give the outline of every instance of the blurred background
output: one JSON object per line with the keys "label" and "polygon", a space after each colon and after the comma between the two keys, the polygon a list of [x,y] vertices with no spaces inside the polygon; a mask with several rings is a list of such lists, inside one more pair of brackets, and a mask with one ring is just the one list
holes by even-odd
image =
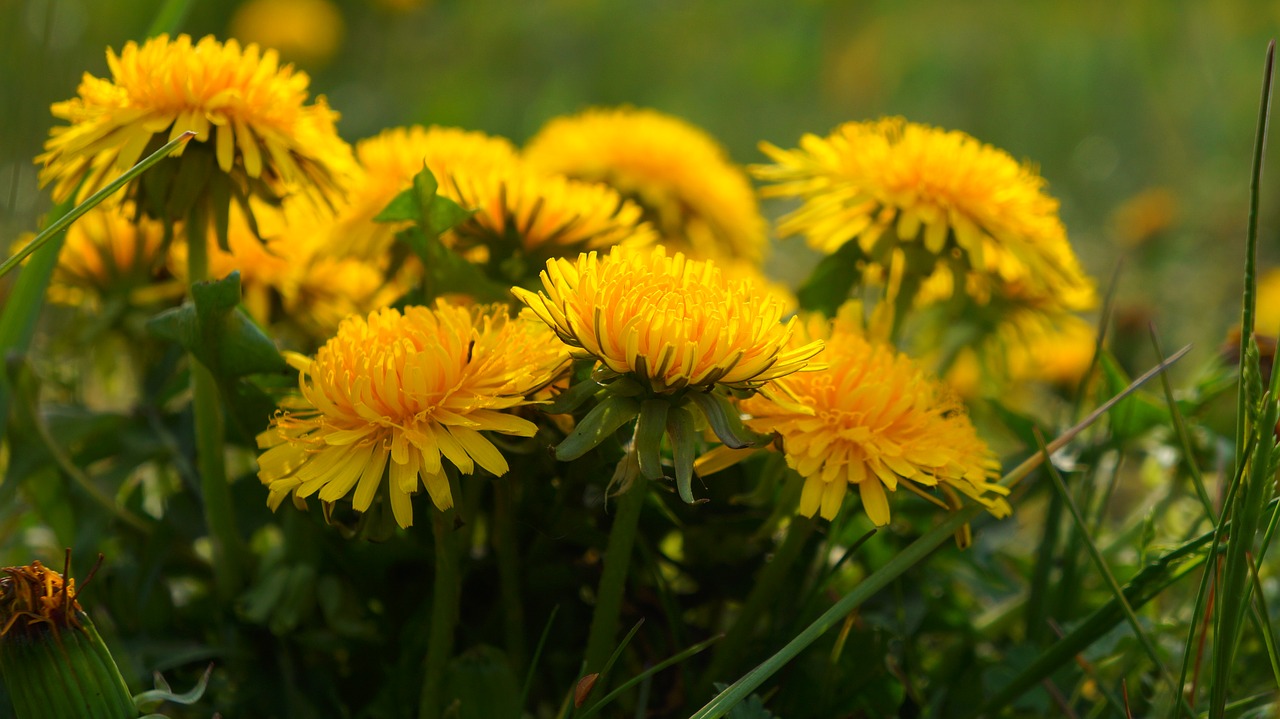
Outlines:
{"label": "blurred background", "polygon": [[[197,37],[208,33],[271,45],[311,75],[313,92],[324,94],[343,116],[339,129],[351,142],[400,124],[460,125],[524,141],[551,117],[593,105],[631,103],[682,116],[718,137],[738,163],[760,162],[759,140],[792,147],[805,132],[825,133],[841,122],[890,115],[964,131],[1039,166],[1085,265],[1104,287],[1119,265],[1118,317],[1142,331],[1153,320],[1170,346],[1193,341],[1199,346],[1187,369],[1208,360],[1237,316],[1250,161],[1265,43],[1280,23],[1280,4],[1224,0],[1211,3],[1115,2],[1025,3],[1014,0],[870,2],[740,0],[708,2],[686,0],[502,2],[494,0],[193,0],[180,27]],[[82,72],[106,75],[105,48],[144,38],[163,4],[160,0],[0,0],[0,225],[7,242],[33,227],[50,201],[37,187],[33,162],[52,122],[47,105],[72,96]],[[1276,186],[1264,184],[1262,235],[1263,266],[1278,265]],[[801,278],[813,259],[798,240],[788,242],[771,270],[789,280]]]}

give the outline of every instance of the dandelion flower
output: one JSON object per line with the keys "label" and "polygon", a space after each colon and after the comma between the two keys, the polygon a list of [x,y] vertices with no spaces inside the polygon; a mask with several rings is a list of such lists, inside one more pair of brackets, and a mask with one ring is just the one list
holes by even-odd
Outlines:
{"label": "dandelion flower", "polygon": [[[351,163],[350,148],[336,135],[334,114],[322,98],[307,106],[309,77],[279,63],[276,52],[230,40],[222,44],[209,35],[195,44],[187,34],[171,39],[163,34],[140,45],[129,41],[119,55],[108,49],[109,80],[85,74],[75,98],[52,105],[52,115],[71,124],[53,128],[40,158],[42,186],[53,182],[55,199],[64,201],[83,180],[77,199],[83,199],[137,162],[143,155],[188,130],[197,132],[194,140],[163,164],[172,175],[160,182],[135,181],[129,190],[143,212],[158,217],[185,217],[189,204],[209,190],[214,166],[231,181],[226,190],[244,203],[252,195],[275,202],[296,189],[326,200],[337,195]],[[159,165],[148,174],[164,173]]]}
{"label": "dandelion flower", "polygon": [[655,237],[640,208],[605,185],[577,181],[557,175],[548,175],[514,163],[473,172],[458,170],[441,183],[440,193],[476,213],[448,233],[446,240],[456,249],[498,269],[513,283],[520,282],[549,259],[573,255],[584,251],[607,248],[620,244],[643,245],[652,243]]}
{"label": "dandelion flower", "polygon": [[881,527],[891,519],[887,494],[902,487],[932,499],[921,487],[937,487],[955,504],[957,491],[983,504],[994,516],[1006,516],[1011,509],[1002,496],[1008,491],[994,482],[999,470],[999,463],[976,433],[962,406],[942,385],[926,375],[911,359],[888,346],[867,341],[854,314],[861,309],[851,304],[833,322],[814,316],[799,328],[796,342],[821,339],[825,344],[826,369],[792,375],[783,380],[799,403],[779,402],[761,394],[741,401],[740,408],[750,416],[746,424],[756,431],[776,433],[788,464],[805,478],[799,509],[802,514],[834,519],[852,485],[856,488],[871,522]]}
{"label": "dandelion flower", "polygon": [[101,205],[83,216],[68,229],[50,288],[57,300],[72,304],[87,293],[96,299],[122,291],[129,291],[149,283],[162,267],[161,252],[164,241],[164,229],[161,223],[144,218],[134,219],[131,208],[117,205]]}
{"label": "dandelion flower", "polygon": [[804,235],[813,248],[831,254],[853,240],[864,258],[864,279],[886,281],[892,298],[904,282],[919,282],[944,266],[954,277],[953,283],[984,304],[992,294],[1038,298],[1066,311],[1086,310],[1095,303],[1093,286],[1080,267],[1058,215],[1058,202],[1044,192],[1044,181],[1033,168],[1017,162],[1010,155],[958,131],[946,131],[893,118],[872,122],[843,124],[827,137],[804,135],[799,149],[785,150],[766,143],[760,147],[777,164],[752,167],[755,176],[772,184],[761,191],[765,197],[798,197],[804,204],[781,220],[779,231],[784,235]]}
{"label": "dandelion flower", "polygon": [[818,339],[786,350],[796,321],[782,322],[783,304],[750,279],[727,280],[714,262],[690,260],[678,252],[671,256],[660,246],[645,251],[618,247],[603,257],[595,252],[580,255],[576,260],[549,260],[540,276],[544,290],[538,294],[515,287],[512,291],[570,347],[575,356],[596,359],[612,374],[632,376],[658,395],[694,388],[706,390],[715,386],[754,390],[767,382],[803,369],[823,347]]}
{"label": "dandelion flower", "polygon": [[424,484],[435,505],[443,511],[454,504],[442,460],[468,475],[478,466],[498,476],[508,472],[507,460],[481,431],[532,437],[535,425],[507,411],[530,402],[530,396],[557,378],[568,362],[568,355],[542,324],[526,316],[509,320],[506,307],[462,308],[440,301],[432,308],[382,309],[364,317],[349,317],[313,359],[296,356],[292,359],[300,372],[301,400],[296,408],[278,413],[267,430],[258,436],[260,479],[270,488],[268,503],[274,510],[290,493],[300,500],[315,494],[327,504],[349,496],[356,511],[367,512],[383,484],[384,472],[390,467],[386,489],[395,519],[402,528],[413,524],[411,497]]}
{"label": "dandelion flower", "polygon": [[250,0],[237,7],[230,21],[231,33],[240,40],[277,50],[286,58],[317,65],[326,63],[340,47],[343,38],[344,26],[341,10],[329,0]]}
{"label": "dandelion flower", "polygon": [[757,263],[763,258],[767,245],[766,229],[747,176],[729,160],[723,148],[704,131],[678,118],[651,110],[624,107],[591,109],[575,116],[552,119],[527,145],[524,156],[537,167],[586,181],[604,182],[640,205],[668,247],[685,250],[697,258],[738,258]]}
{"label": "dandelion flower", "polygon": [[449,177],[456,172],[481,172],[518,161],[518,153],[511,142],[503,138],[457,128],[412,126],[390,129],[356,144],[355,152],[359,165],[359,180],[353,183],[347,206],[340,212],[330,245],[335,252],[370,260],[384,257],[400,227],[394,223],[375,223],[374,218],[401,192],[410,187],[414,176],[427,166],[441,186],[447,186]]}

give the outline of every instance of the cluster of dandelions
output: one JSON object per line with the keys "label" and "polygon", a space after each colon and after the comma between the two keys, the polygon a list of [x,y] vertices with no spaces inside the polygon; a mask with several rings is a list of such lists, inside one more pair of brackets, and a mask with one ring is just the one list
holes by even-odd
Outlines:
{"label": "cluster of dandelions", "polygon": [[[329,514],[340,501],[361,514],[385,505],[402,528],[413,523],[412,497],[424,490],[438,509],[450,508],[458,475],[510,470],[498,436],[543,437],[570,461],[619,436],[624,454],[614,479],[656,481],[673,475],[681,497],[694,501],[693,480],[757,451],[780,451],[805,482],[798,511],[833,519],[853,490],[876,525],[889,522],[888,493],[902,487],[952,509],[966,496],[1001,517],[1010,511],[996,478],[1000,467],[950,387],[894,345],[889,332],[865,329],[861,304],[847,304],[836,318],[794,312],[796,300],[762,274],[769,234],[747,176],[705,132],[650,109],[602,109],[553,120],[521,150],[508,140],[458,128],[393,128],[350,147],[336,134],[336,114],[321,100],[306,105],[308,78],[256,46],[161,37],[108,54],[111,78],[85,77],[76,98],[53,107],[69,124],[55,128],[38,163],[59,198],[96,189],[157,145],[190,129],[197,134],[182,155],[166,161],[160,177],[133,182],[120,203],[108,205],[63,258],[60,297],[101,296],[240,271],[246,308],[286,346],[300,382],[258,437],[260,472],[272,508],[316,496]],[[803,200],[776,228],[833,255],[855,242],[852,267],[874,318],[941,305],[998,313],[989,335],[1017,345],[1022,334],[996,331],[1015,314],[1042,332],[1093,303],[1092,288],[1071,251],[1052,200],[1034,171],[968,136],[893,120],[844,125],[827,138],[806,136],[795,151],[762,146],[776,164],[754,168],[766,195]],[[438,236],[442,248],[512,292],[515,302],[481,305],[463,289],[427,305],[429,268],[396,239],[413,223],[379,221],[379,213],[412,185],[425,166],[440,194],[470,212]],[[543,418],[552,410],[573,415],[557,423]]]}

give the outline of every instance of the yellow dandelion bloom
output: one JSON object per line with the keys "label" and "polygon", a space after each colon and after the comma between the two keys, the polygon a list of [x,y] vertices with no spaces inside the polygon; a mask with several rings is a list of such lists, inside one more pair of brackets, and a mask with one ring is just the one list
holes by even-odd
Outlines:
{"label": "yellow dandelion bloom", "polygon": [[761,191],[764,196],[801,198],[804,205],[781,220],[778,230],[784,235],[804,235],[813,248],[831,254],[853,240],[866,258],[865,277],[887,281],[891,297],[907,272],[919,282],[943,265],[956,275],[954,283],[983,303],[992,294],[1045,299],[1065,311],[1086,310],[1096,302],[1092,283],[1082,271],[1059,218],[1057,201],[1044,192],[1044,181],[1032,167],[1017,162],[1008,154],[957,131],[946,131],[889,117],[880,121],[843,124],[827,137],[804,135],[797,150],[784,150],[764,142],[760,147],[777,164],[752,167],[755,176],[772,184]]}
{"label": "yellow dandelion bloom", "polygon": [[162,267],[160,254],[164,240],[164,228],[160,223],[146,218],[134,219],[132,208],[116,205],[100,205],[76,221],[68,230],[50,288],[55,299],[72,300],[87,291],[92,296],[105,296],[118,291],[127,291],[150,282]]}
{"label": "yellow dandelion bloom", "polygon": [[411,126],[386,130],[374,137],[358,142],[355,150],[360,169],[358,181],[354,182],[347,198],[348,204],[341,212],[330,243],[334,252],[371,260],[383,257],[401,228],[394,223],[378,223],[373,220],[399,193],[410,187],[413,177],[427,166],[442,187],[447,186],[447,179],[456,171],[479,172],[518,162],[518,154],[514,144],[503,138],[457,128]]}
{"label": "yellow dandelion bloom", "polygon": [[531,395],[555,379],[568,364],[568,355],[542,324],[526,316],[508,320],[507,307],[462,308],[440,301],[432,308],[382,309],[366,317],[349,317],[313,359],[296,356],[302,396],[299,408],[279,413],[260,437],[259,479],[270,488],[268,503],[274,510],[290,493],[300,500],[317,493],[322,502],[334,503],[350,495],[355,511],[368,511],[389,466],[388,497],[395,519],[402,528],[413,524],[411,497],[424,484],[435,505],[443,511],[454,504],[442,459],[469,475],[477,465],[497,476],[507,473],[508,462],[482,431],[532,437],[535,425],[506,411],[528,403]]}
{"label": "yellow dandelion bloom", "polygon": [[767,250],[767,233],[749,181],[740,168],[732,164],[723,148],[706,132],[681,119],[652,110],[625,107],[591,109],[575,116],[552,119],[527,145],[524,156],[538,168],[580,179],[606,183],[645,209],[647,219],[655,226],[666,246],[689,252],[692,257],[716,259],[734,257],[758,263]]}
{"label": "yellow dandelion bloom", "polygon": [[746,424],[756,431],[776,433],[789,465],[805,478],[799,512],[834,519],[852,484],[857,490],[866,513],[877,527],[889,523],[890,515],[887,493],[902,487],[930,498],[920,487],[937,487],[955,504],[954,492],[960,492],[981,503],[996,516],[1006,516],[1011,509],[1002,496],[1008,491],[996,483],[1000,464],[977,434],[960,402],[907,357],[887,345],[870,343],[864,336],[850,304],[834,322],[815,316],[797,328],[796,341],[823,340],[826,369],[792,375],[782,381],[800,403],[778,402],[760,394],[742,401],[739,407],[750,416]]}
{"label": "yellow dandelion bloom", "polygon": [[1000,323],[992,335],[976,346],[967,347],[959,353],[950,369],[945,372],[947,381],[960,396],[968,398],[986,395],[1005,395],[1012,389],[1015,393],[1029,382],[1041,382],[1073,390],[1091,366],[1097,343],[1097,329],[1089,322],[1075,315],[1062,315],[1051,320],[1033,315],[1015,313],[1008,321]]}
{"label": "yellow dandelion bloom", "polygon": [[[189,130],[197,132],[193,141],[179,151],[188,154],[213,153],[209,162],[231,178],[231,190],[243,196],[264,195],[277,200],[296,188],[326,198],[336,195],[351,163],[350,148],[335,134],[335,115],[321,98],[306,106],[308,76],[287,66],[280,67],[276,52],[230,40],[224,44],[209,36],[195,43],[185,34],[172,39],[163,34],[140,45],[128,42],[120,54],[107,50],[110,80],[85,74],[75,98],[52,105],[52,115],[71,124],[53,128],[40,158],[42,185],[54,183],[54,198],[64,201],[83,179],[79,199],[83,199],[165,142]],[[164,198],[151,198],[151,203],[139,201],[145,212],[164,204]],[[136,181],[129,191],[137,195],[145,187]]]}
{"label": "yellow dandelion bloom", "polygon": [[580,255],[576,260],[549,260],[540,276],[544,290],[540,294],[513,287],[514,294],[543,320],[578,357],[597,359],[611,374],[632,376],[657,394],[668,394],[691,388],[728,387],[748,390],[803,369],[823,347],[819,339],[786,350],[796,321],[782,322],[783,304],[750,279],[727,280],[714,262],[689,260],[681,252],[670,255],[660,246],[645,251],[619,247],[602,256],[595,252]]}
{"label": "yellow dandelion bloom", "polygon": [[343,39],[344,25],[341,10],[329,0],[250,0],[237,7],[230,21],[231,34],[242,41],[274,49],[284,57],[304,63],[322,64],[328,61],[338,49]]}
{"label": "yellow dandelion bloom", "polygon": [[476,213],[448,233],[445,239],[459,251],[469,254],[481,249],[480,260],[498,268],[515,258],[521,259],[523,266],[503,273],[515,283],[550,259],[621,244],[648,245],[656,239],[640,208],[606,185],[576,181],[557,175],[547,175],[518,164],[510,164],[473,172],[458,170],[441,182],[440,193]]}

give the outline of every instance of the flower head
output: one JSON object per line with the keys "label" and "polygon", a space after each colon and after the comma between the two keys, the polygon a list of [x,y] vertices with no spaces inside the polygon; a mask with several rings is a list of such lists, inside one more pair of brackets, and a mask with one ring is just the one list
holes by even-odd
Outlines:
{"label": "flower head", "polygon": [[1008,492],[992,480],[998,475],[999,463],[979,437],[958,400],[905,356],[888,346],[867,341],[854,315],[855,305],[848,305],[834,322],[813,316],[797,333],[798,340],[823,339],[826,369],[792,375],[782,381],[799,403],[779,402],[760,394],[740,402],[741,409],[750,416],[746,424],[756,431],[776,433],[789,465],[805,478],[800,505],[800,513],[833,519],[852,484],[857,489],[868,516],[877,527],[888,523],[890,515],[886,491],[895,491],[900,486],[923,495],[921,487],[938,487],[951,499],[955,490],[983,504],[996,516],[1008,515],[1010,507],[1000,495]]}
{"label": "flower head", "polygon": [[786,350],[796,320],[781,322],[783,304],[749,279],[727,280],[713,261],[691,261],[679,252],[671,256],[660,246],[647,250],[615,248],[608,254],[586,253],[574,260],[549,260],[540,276],[544,290],[537,294],[518,288],[512,290],[580,357],[597,359],[611,374],[632,376],[657,394],[669,394],[691,387],[706,389],[717,386],[749,390],[804,368],[823,347],[818,339]]}
{"label": "flower head", "polygon": [[150,282],[162,265],[160,260],[164,237],[164,229],[161,223],[144,218],[134,218],[132,210],[118,205],[101,205],[83,216],[68,229],[51,287],[58,298],[72,303],[86,291],[93,296],[106,296],[118,291],[127,291]]}
{"label": "flower head", "polygon": [[759,263],[766,248],[766,230],[751,187],[743,172],[731,163],[722,147],[704,131],[678,118],[651,110],[624,107],[591,109],[575,116],[552,119],[527,145],[524,156],[537,167],[583,180],[603,182],[639,204],[668,247],[682,249],[699,258],[736,257]]}
{"label": "flower head", "polygon": [[545,327],[528,316],[509,320],[506,307],[465,308],[438,301],[434,308],[382,309],[366,317],[349,317],[313,359],[296,356],[302,396],[296,407],[277,414],[268,430],[259,435],[259,478],[270,488],[269,504],[274,510],[290,493],[300,500],[317,493],[322,501],[330,504],[350,495],[355,511],[367,512],[383,484],[384,472],[390,468],[386,489],[395,519],[404,528],[413,523],[410,497],[423,483],[436,506],[445,510],[454,503],[443,463],[445,458],[463,473],[471,474],[477,465],[498,476],[509,470],[507,460],[481,431],[532,437],[535,425],[506,411],[528,403],[531,395],[555,379],[568,364],[568,355]]}
{"label": "flower head", "polygon": [[1058,202],[1044,192],[1044,182],[1031,167],[1019,163],[1009,155],[958,131],[946,131],[893,118],[872,122],[843,124],[827,137],[803,136],[800,149],[784,150],[765,143],[761,148],[776,164],[752,168],[758,178],[774,184],[761,191],[765,196],[802,198],[805,204],[782,220],[779,229],[783,235],[804,235],[812,247],[830,254],[853,240],[865,258],[863,278],[889,282],[891,296],[905,272],[919,281],[946,266],[955,277],[953,283],[982,303],[993,294],[1051,302],[1063,311],[1087,310],[1095,301],[1093,286],[1080,267],[1058,215]]}
{"label": "flower head", "polygon": [[456,172],[485,172],[491,168],[518,162],[518,154],[513,144],[503,138],[457,128],[412,126],[391,129],[357,143],[355,151],[359,166],[359,181],[354,183],[347,199],[349,204],[341,211],[329,243],[331,251],[372,260],[383,257],[392,243],[398,225],[377,222],[373,219],[402,191],[409,188],[415,175],[427,166],[442,187],[448,187],[448,179]]}
{"label": "flower head", "polygon": [[[182,178],[182,193],[169,186],[177,182],[154,183],[134,182],[130,190],[142,212],[157,216],[174,214],[174,203],[190,202],[192,184],[201,187],[215,166],[231,180],[229,191],[243,198],[256,195],[274,201],[296,190],[327,199],[337,194],[351,162],[349,147],[337,136],[334,125],[336,117],[321,98],[306,106],[308,77],[288,66],[280,67],[276,53],[251,44],[243,48],[234,39],[221,44],[210,35],[195,43],[185,34],[172,39],[163,34],[140,45],[128,42],[120,54],[107,50],[110,80],[85,75],[75,98],[52,105],[52,114],[71,124],[53,128],[40,158],[42,184],[54,183],[54,198],[65,200],[83,179],[79,199],[87,196],[136,163],[147,152],[189,130],[197,132],[194,140],[167,161],[173,178]],[[193,166],[179,176],[178,166]]]}
{"label": "flower head", "polygon": [[458,170],[441,183],[440,192],[465,208],[475,210],[475,214],[451,230],[445,238],[455,249],[481,260],[497,266],[517,258],[521,266],[505,270],[504,274],[515,283],[550,259],[621,244],[644,245],[652,243],[655,237],[640,208],[607,186],[539,172],[520,164],[508,164],[475,171]]}
{"label": "flower head", "polygon": [[341,10],[330,0],[250,0],[237,7],[230,21],[231,33],[241,40],[277,50],[287,59],[318,65],[326,63],[342,45],[344,26]]}

